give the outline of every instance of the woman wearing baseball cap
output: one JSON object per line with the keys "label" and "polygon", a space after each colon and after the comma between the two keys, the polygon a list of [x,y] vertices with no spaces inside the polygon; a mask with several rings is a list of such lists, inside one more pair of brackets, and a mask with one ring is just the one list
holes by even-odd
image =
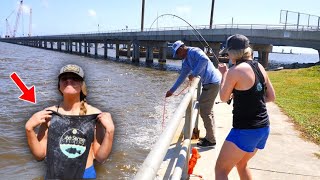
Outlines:
{"label": "woman wearing baseball cap", "polygon": [[266,107],[266,102],[271,102],[275,100],[275,92],[266,72],[262,65],[255,61],[253,61],[253,51],[249,44],[249,39],[243,35],[237,34],[227,38],[226,48],[219,53],[224,54],[226,52],[234,65],[229,70],[225,64],[219,64],[219,70],[223,76],[220,91],[220,99],[223,101],[228,101],[232,95],[233,97],[233,127],[227,137],[222,147],[215,166],[215,175],[216,179],[227,179],[227,176],[234,166],[236,165],[240,179],[252,179],[252,175],[247,165],[249,160],[254,156],[258,149],[264,149],[270,131],[269,126],[270,123]]}
{"label": "woman wearing baseball cap", "polygon": [[[35,158],[40,161],[46,158],[47,162],[47,167],[46,178],[51,179],[71,179],[96,178],[96,173],[93,164],[94,159],[100,162],[104,162],[107,158],[111,151],[112,147],[114,131],[114,126],[111,115],[96,108],[90,105],[86,101],[87,92],[84,77],[83,69],[79,66],[74,64],[69,64],[61,68],[58,78],[58,89],[63,98],[62,102],[59,105],[50,107],[36,113],[28,120],[25,126],[28,143],[31,151]],[[33,130],[40,125],[38,134]]]}

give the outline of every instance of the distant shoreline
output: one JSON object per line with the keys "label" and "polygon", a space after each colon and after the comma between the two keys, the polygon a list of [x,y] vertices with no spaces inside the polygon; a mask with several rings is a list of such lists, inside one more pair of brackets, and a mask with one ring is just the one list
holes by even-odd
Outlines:
{"label": "distant shoreline", "polygon": [[298,53],[286,52],[272,52],[270,53],[283,54],[287,54],[298,55],[302,53]]}
{"label": "distant shoreline", "polygon": [[270,70],[275,70],[280,68],[283,67],[283,69],[293,69],[306,68],[318,65],[320,65],[320,61],[319,61],[315,63],[300,63],[296,62],[292,63],[278,63],[273,61],[269,63],[268,68]]}

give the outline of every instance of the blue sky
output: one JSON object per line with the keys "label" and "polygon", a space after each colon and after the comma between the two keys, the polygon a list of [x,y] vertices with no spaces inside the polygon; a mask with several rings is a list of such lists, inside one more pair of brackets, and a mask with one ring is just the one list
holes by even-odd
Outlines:
{"label": "blue sky", "polygon": [[[17,31],[18,36],[29,34],[29,9],[32,8],[32,35],[58,34],[100,31],[120,30],[125,28],[132,29],[140,29],[141,24],[141,8],[142,0],[125,0],[123,1],[115,0],[24,0],[24,4],[23,23],[21,19]],[[320,0],[228,0],[215,0],[214,19],[213,24],[231,24],[232,20],[234,24],[280,24],[280,10],[286,10],[320,16]],[[145,0],[145,11],[144,28],[148,29],[157,16],[168,13],[176,15],[184,19],[194,26],[201,25],[209,25],[210,21],[211,0]],[[12,30],[15,23],[16,13],[20,1],[14,0],[2,0],[0,6],[0,33],[2,37],[6,32],[6,24],[5,19],[10,15],[12,11],[16,10],[9,18],[9,22]],[[164,16],[156,23],[151,28],[161,27],[184,26],[188,25],[179,19],[168,16]],[[287,21],[295,23],[297,18],[295,14],[291,13]],[[312,19],[310,23],[317,26],[317,19]],[[303,23],[307,24],[306,16],[302,18]]]}

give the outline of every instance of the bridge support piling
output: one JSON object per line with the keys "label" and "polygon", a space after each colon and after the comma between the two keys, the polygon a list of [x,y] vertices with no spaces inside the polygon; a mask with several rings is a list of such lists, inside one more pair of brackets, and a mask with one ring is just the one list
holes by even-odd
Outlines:
{"label": "bridge support piling", "polygon": [[54,44],[51,40],[50,45],[52,46],[50,47],[53,51],[53,44]]}
{"label": "bridge support piling", "polygon": [[120,45],[119,43],[116,43],[116,59],[119,59]]}
{"label": "bridge support piling", "polygon": [[44,41],[44,48],[47,49],[47,41]]}
{"label": "bridge support piling", "polygon": [[108,53],[108,44],[106,40],[104,40],[104,57],[106,60]]}
{"label": "bridge support piling", "polygon": [[148,46],[146,50],[146,63],[153,63],[153,47],[149,46]]}
{"label": "bridge support piling", "polygon": [[61,42],[59,40],[57,43],[57,48],[60,52],[61,50]]}
{"label": "bridge support piling", "polygon": [[67,51],[68,53],[69,49],[69,42],[65,42],[65,51]]}
{"label": "bridge support piling", "polygon": [[140,47],[138,43],[133,43],[133,53],[132,62],[139,62],[140,56]]}
{"label": "bridge support piling", "polygon": [[84,53],[86,56],[88,52],[87,51],[88,47],[87,46],[87,42],[84,42]]}
{"label": "bridge support piling", "polygon": [[159,56],[159,63],[164,64],[166,63],[166,53],[167,55],[166,47],[160,47]]}
{"label": "bridge support piling", "polygon": [[[318,63],[320,63],[320,49],[316,50],[318,51],[319,60]],[[319,19],[320,21],[320,18]]]}
{"label": "bridge support piling", "polygon": [[268,66],[268,58],[269,52],[262,51],[260,54],[262,55],[260,59],[260,63],[264,66],[263,67],[267,68]]}
{"label": "bridge support piling", "polygon": [[130,41],[127,45],[127,58],[130,59],[131,55],[131,43]]}
{"label": "bridge support piling", "polygon": [[88,43],[87,48],[88,46],[88,52],[90,55],[91,47],[91,43]]}
{"label": "bridge support piling", "polygon": [[252,44],[253,50],[258,51],[259,59],[259,63],[263,65],[263,67],[267,68],[268,66],[268,62],[269,64],[268,59],[269,53],[272,52],[272,47],[274,46],[270,45],[254,44],[253,46]]}
{"label": "bridge support piling", "polygon": [[167,42],[163,42],[160,44],[159,55],[159,62],[160,64],[164,64],[166,63],[167,51]]}
{"label": "bridge support piling", "polygon": [[69,42],[70,46],[70,54],[73,50],[73,42],[71,41],[69,41],[70,43]]}
{"label": "bridge support piling", "polygon": [[79,44],[79,53],[82,53],[82,42],[78,42]]}
{"label": "bridge support piling", "polygon": [[80,43],[76,42],[75,43],[75,52],[78,52],[78,44]]}
{"label": "bridge support piling", "polygon": [[98,56],[98,43],[97,42],[93,43],[95,44],[95,56]]}

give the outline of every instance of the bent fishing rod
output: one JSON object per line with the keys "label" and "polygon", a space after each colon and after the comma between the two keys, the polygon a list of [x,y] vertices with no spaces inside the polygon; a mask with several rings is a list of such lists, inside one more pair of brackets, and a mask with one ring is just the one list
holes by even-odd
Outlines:
{"label": "bent fishing rod", "polygon": [[[206,46],[202,44],[202,42],[198,37],[193,31],[191,31],[193,34],[201,44],[203,47],[207,47],[207,48],[212,50],[213,52],[213,50],[205,39],[198,30],[194,28],[191,24],[184,19],[176,15],[172,14],[163,14],[159,16],[152,22],[152,23],[149,29],[149,33],[151,30],[151,28],[156,21],[161,17],[168,16],[172,16],[178,18],[186,23],[201,37],[204,42],[205,42]],[[214,59],[218,65],[220,63],[217,56],[213,53]]]}

